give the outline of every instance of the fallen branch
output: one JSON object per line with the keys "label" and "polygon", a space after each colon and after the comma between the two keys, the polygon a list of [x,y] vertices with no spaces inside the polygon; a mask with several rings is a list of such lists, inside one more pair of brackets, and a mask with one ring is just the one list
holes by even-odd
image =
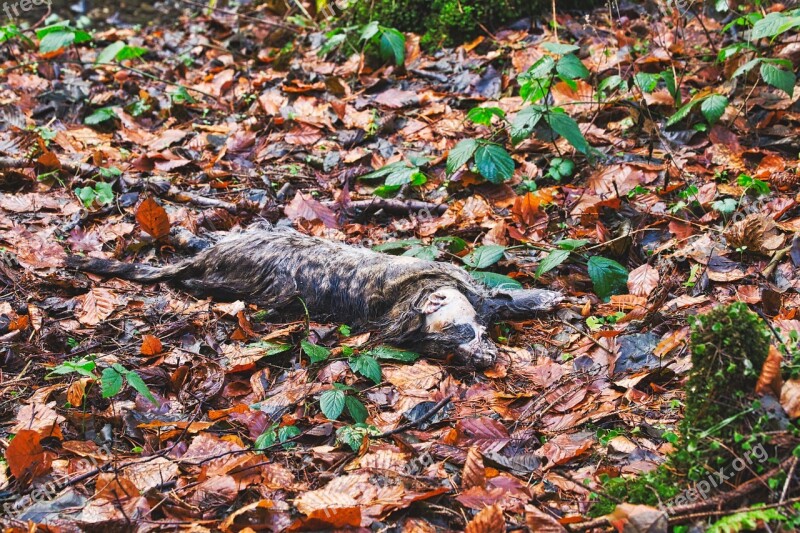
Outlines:
{"label": "fallen branch", "polygon": [[[355,209],[362,209],[365,211],[372,212],[380,210],[396,213],[407,213],[412,212],[427,211],[433,214],[439,215],[445,212],[448,206],[444,204],[436,204],[428,202],[413,200],[379,199],[377,198],[370,200],[361,200],[349,202],[343,206],[346,210]],[[334,207],[340,204],[334,201],[324,202],[327,207]]]}

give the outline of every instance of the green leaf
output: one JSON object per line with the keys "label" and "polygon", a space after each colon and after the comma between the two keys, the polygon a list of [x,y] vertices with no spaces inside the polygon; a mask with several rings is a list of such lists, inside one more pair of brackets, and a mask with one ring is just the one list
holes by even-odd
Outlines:
{"label": "green leaf", "polygon": [[557,133],[563,137],[580,152],[586,154],[590,151],[590,146],[581,132],[579,127],[575,120],[563,112],[552,112],[545,115],[545,119],[549,126]]}
{"label": "green leaf", "polygon": [[556,242],[557,246],[563,250],[575,250],[584,246],[589,242],[587,239],[562,239]]}
{"label": "green leaf", "polygon": [[[278,439],[281,443],[288,441],[293,438],[299,436],[301,433],[300,429],[294,425],[284,426],[279,428],[277,433]],[[283,447],[288,447],[291,445],[287,444],[287,445]],[[292,446],[295,444],[291,444]]]}
{"label": "green leaf", "polygon": [[675,105],[680,105],[681,97],[680,91],[678,89],[674,75],[673,71],[669,70],[661,72],[661,77],[664,81],[668,91],[675,101]]}
{"label": "green leaf", "polygon": [[719,212],[724,215],[730,215],[735,212],[738,206],[738,201],[732,198],[724,198],[726,199],[718,200],[712,202],[711,207],[715,210]]}
{"label": "green leaf", "polygon": [[373,21],[363,27],[361,31],[360,40],[368,40],[375,36],[379,33],[380,29],[378,21]]}
{"label": "green leaf", "polygon": [[89,187],[79,187],[75,189],[76,195],[82,202],[86,208],[90,208],[93,205],[96,194],[93,188]]}
{"label": "green leaf", "polygon": [[114,195],[111,184],[102,182],[100,182],[95,185],[94,189],[96,194],[96,198],[99,204],[104,205],[108,205],[113,203],[114,199]]}
{"label": "green leaf", "polygon": [[75,33],[71,31],[59,31],[55,32],[49,33],[40,40],[39,47],[40,53],[49,53],[70,46],[75,40]]}
{"label": "green leaf", "polygon": [[732,79],[737,77],[750,71],[756,66],[762,62],[763,58],[759,58],[757,57],[747,62],[735,70],[731,77]]}
{"label": "green leaf", "polygon": [[90,115],[85,118],[84,122],[89,125],[96,125],[111,119],[117,119],[118,117],[113,108],[109,107],[104,107],[96,110]]}
{"label": "green leaf", "polygon": [[382,359],[395,360],[405,362],[412,362],[419,359],[420,355],[414,352],[399,349],[385,345],[380,345],[366,352],[366,354],[378,359]]}
{"label": "green leaf", "polygon": [[753,41],[763,38],[772,38],[796,27],[800,26],[800,17],[794,16],[790,16],[782,12],[774,12],[768,14],[763,18],[755,23],[750,34],[750,40]]}
{"label": "green leaf", "polygon": [[504,246],[496,245],[490,245],[486,246],[480,246],[462,258],[462,261],[467,265],[474,268],[483,269],[492,265],[503,258],[506,249]]}
{"label": "green leaf", "polygon": [[160,405],[139,374],[132,370],[125,373],[125,377],[129,385],[140,394],[150,401],[153,405]]}
{"label": "green leaf", "polygon": [[536,125],[542,118],[543,114],[538,106],[531,105],[524,108],[518,112],[511,123],[510,130],[512,142],[515,145],[530,137],[533,132]]}
{"label": "green leaf", "polygon": [[350,415],[357,423],[364,423],[368,416],[368,411],[362,402],[352,396],[345,396],[345,404]]}
{"label": "green leaf", "polygon": [[258,348],[265,352],[261,355],[265,357],[273,355],[287,351],[291,349],[291,345],[275,343],[267,341],[258,341],[247,346],[249,347]]}
{"label": "green leaf", "polygon": [[666,127],[669,127],[679,122],[688,116],[692,109],[698,102],[700,100],[692,100],[684,105],[676,111],[676,113],[671,116],[666,123]]}
{"label": "green leaf", "polygon": [[376,384],[379,384],[382,380],[382,374],[380,365],[375,358],[365,355],[360,355],[360,356],[350,359],[349,363],[352,370],[357,373],[371,380]]}
{"label": "green leaf", "polygon": [[123,385],[123,375],[114,368],[107,368],[103,370],[101,377],[101,389],[103,398],[109,398],[115,396],[120,392]]}
{"label": "green leaf", "polygon": [[622,77],[615,74],[603,79],[598,85],[598,91],[612,90],[622,85],[623,85],[624,81]]}
{"label": "green leaf", "polygon": [[264,431],[261,435],[259,435],[255,441],[254,446],[254,450],[261,450],[266,449],[270,447],[275,444],[277,437],[274,424],[273,426]]}
{"label": "green leaf", "polygon": [[406,162],[401,160],[384,166],[379,169],[361,176],[357,179],[363,180],[367,180],[383,178],[397,172],[410,168]]}
{"label": "green leaf", "polygon": [[116,41],[103,49],[97,56],[95,63],[110,63],[117,58],[117,55],[127,46],[125,42],[121,41]]}
{"label": "green leaf", "polygon": [[344,410],[346,394],[339,390],[328,390],[323,392],[320,398],[320,408],[323,414],[330,420],[337,420]]}
{"label": "green leaf", "polygon": [[722,95],[716,94],[712,94],[701,102],[701,111],[711,126],[720,119],[729,103],[728,98]]}
{"label": "green leaf", "polygon": [[301,347],[303,351],[310,359],[314,363],[325,361],[329,358],[331,351],[322,346],[316,345],[306,340],[301,340]]}
{"label": "green leaf", "polygon": [[796,78],[793,72],[781,69],[772,64],[766,62],[761,64],[760,71],[761,75],[764,81],[768,84],[783,91],[792,97]]}
{"label": "green leaf", "polygon": [[555,65],[555,60],[550,56],[545,56],[536,62],[524,73],[520,76],[525,80],[541,78],[545,78],[549,76]]}
{"label": "green leaf", "polygon": [[541,43],[542,48],[554,54],[559,55],[572,54],[572,53],[580,50],[579,46],[557,43],[549,42]]}
{"label": "green leaf", "polygon": [[496,116],[502,119],[506,116],[503,110],[497,107],[477,107],[470,110],[467,115],[468,119],[477,124],[486,126],[490,126],[493,117]]}
{"label": "green leaf", "polygon": [[654,91],[660,78],[660,74],[656,74],[641,72],[637,72],[634,77],[634,81],[641,91],[645,93],[650,93]]}
{"label": "green leaf", "polygon": [[127,45],[116,55],[116,59],[120,61],[124,61],[130,59],[135,59],[140,57],[145,54],[148,50],[144,48]]}
{"label": "green leaf", "polygon": [[405,36],[399,31],[393,28],[385,28],[381,27],[380,45],[379,43],[381,57],[385,60],[394,59],[396,65],[399,66],[403,65],[405,58]]}
{"label": "green leaf", "polygon": [[372,250],[382,252],[390,251],[400,249],[404,249],[414,245],[422,244],[422,241],[420,239],[412,238],[413,239],[408,239],[392,241],[386,242],[372,247]]}
{"label": "green leaf", "polygon": [[475,163],[478,170],[482,176],[492,183],[501,183],[512,178],[515,167],[514,162],[510,155],[502,146],[492,143],[487,143],[478,147],[475,151]]}
{"label": "green leaf", "polygon": [[47,376],[56,375],[65,375],[73,373],[76,373],[85,377],[95,379],[96,377],[93,372],[96,367],[96,363],[93,361],[85,359],[80,359],[76,361],[66,361],[57,366],[50,371]]}
{"label": "green leaf", "polygon": [[172,102],[176,104],[186,104],[195,103],[196,99],[190,95],[190,94],[184,86],[180,86],[174,91],[170,93],[169,92]]}
{"label": "green leaf", "polygon": [[403,256],[410,257],[414,257],[425,260],[429,261],[433,261],[437,258],[439,254],[439,250],[433,245],[427,246],[413,246],[402,254]]}
{"label": "green leaf", "polygon": [[562,264],[569,256],[571,252],[569,250],[559,249],[555,249],[550,252],[539,264],[536,271],[535,276],[537,278]]}
{"label": "green leaf", "polygon": [[605,302],[609,300],[611,295],[627,293],[627,288],[628,272],[626,268],[614,260],[598,256],[592,256],[588,262],[588,270],[589,276],[593,283],[595,293]]}
{"label": "green leaf", "polygon": [[510,290],[523,289],[522,285],[514,279],[504,275],[492,272],[478,271],[469,272],[473,277],[487,286],[496,289]]}
{"label": "green leaf", "polygon": [[563,77],[571,80],[578,79],[584,79],[590,77],[590,72],[581,61],[578,57],[572,54],[566,54],[556,63],[556,71]]}
{"label": "green leaf", "polygon": [[446,165],[446,172],[447,176],[450,176],[468,162],[478,148],[478,142],[474,139],[465,139],[461,141],[449,152]]}

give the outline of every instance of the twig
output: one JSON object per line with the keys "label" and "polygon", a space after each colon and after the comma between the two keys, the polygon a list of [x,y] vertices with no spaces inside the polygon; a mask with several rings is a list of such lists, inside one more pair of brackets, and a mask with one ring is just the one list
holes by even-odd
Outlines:
{"label": "twig", "polygon": [[447,404],[451,401],[454,395],[448,395],[431,408],[426,414],[411,422],[401,425],[394,429],[375,436],[377,438],[383,438],[409,430],[427,421],[431,418]]}
{"label": "twig", "polygon": [[[444,204],[436,204],[428,202],[413,200],[377,199],[352,201],[344,205],[344,209],[362,209],[366,211],[372,211],[383,210],[396,213],[405,213],[417,211],[428,211],[435,214],[442,214],[447,210],[448,206]],[[329,207],[334,207],[338,203],[334,201],[322,202]]]}
{"label": "twig", "polygon": [[791,466],[787,474],[787,477],[780,497],[779,504],[781,504],[785,501],[792,478],[793,480],[794,473],[798,463],[798,457],[794,456]]}
{"label": "twig", "polygon": [[175,186],[171,186],[167,193],[167,194],[172,200],[180,202],[188,202],[200,207],[221,208],[232,213],[236,213],[238,209],[236,204],[222,200],[201,196],[191,192],[181,190]]}

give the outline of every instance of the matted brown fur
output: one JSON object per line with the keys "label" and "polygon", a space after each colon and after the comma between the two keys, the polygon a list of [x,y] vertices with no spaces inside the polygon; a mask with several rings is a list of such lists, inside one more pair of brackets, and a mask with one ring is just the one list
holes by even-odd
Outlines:
{"label": "matted brown fur", "polygon": [[[560,293],[539,290],[517,291],[492,291],[482,286],[464,271],[453,265],[406,257],[397,257],[305,235],[288,228],[268,229],[259,227],[240,233],[232,234],[188,260],[159,268],[141,264],[130,264],[110,260],[72,256],[67,264],[81,270],[143,282],[168,282],[195,295],[248,301],[270,309],[301,310],[304,305],[315,320],[333,320],[376,331],[380,341],[415,348],[431,353],[466,350],[480,353],[460,354],[480,367],[492,363],[496,349],[483,328],[491,318],[517,316],[550,309],[562,299]],[[444,289],[454,289],[466,298],[475,312],[472,317],[457,318],[454,324],[434,327],[426,321],[432,313],[459,298]]]}

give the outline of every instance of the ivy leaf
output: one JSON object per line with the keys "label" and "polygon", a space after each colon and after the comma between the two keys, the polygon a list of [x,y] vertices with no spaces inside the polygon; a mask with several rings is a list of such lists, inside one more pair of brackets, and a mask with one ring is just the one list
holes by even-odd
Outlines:
{"label": "ivy leaf", "polygon": [[328,390],[323,392],[320,398],[320,408],[323,414],[330,420],[337,420],[344,410],[346,394],[339,390]]}
{"label": "ivy leaf", "polygon": [[702,101],[700,110],[711,125],[715,124],[720,119],[729,103],[728,98],[722,95],[717,94],[713,94]]}
{"label": "ivy leaf", "polygon": [[467,265],[474,268],[483,269],[492,265],[502,258],[506,249],[504,246],[496,245],[489,245],[487,246],[482,246],[477,248],[462,258],[462,261]]}
{"label": "ivy leaf", "polygon": [[357,423],[364,423],[368,416],[368,411],[361,401],[352,396],[345,396],[345,404],[350,415]]}
{"label": "ivy leaf", "polygon": [[472,271],[470,274],[476,279],[491,288],[497,289],[510,290],[523,289],[522,285],[514,279],[504,275],[491,272],[479,271]]}
{"label": "ivy leaf", "polygon": [[420,355],[414,352],[402,350],[385,345],[380,345],[365,353],[377,359],[384,359],[395,360],[405,362],[412,362],[419,359]]}
{"label": "ivy leaf", "polygon": [[590,74],[589,70],[585,66],[578,57],[571,53],[563,56],[556,64],[556,71],[562,76],[570,80],[588,78]]}
{"label": "ivy leaf", "polygon": [[461,141],[449,152],[446,165],[446,174],[449,176],[459,169],[468,162],[478,148],[478,142],[474,139],[465,139]]}
{"label": "ivy leaf", "polygon": [[595,292],[604,302],[608,301],[611,295],[618,294],[623,294],[627,292],[627,288],[628,272],[626,268],[614,260],[598,256],[592,256],[588,262],[588,272],[593,284]]}
{"label": "ivy leaf", "polygon": [[123,384],[123,375],[114,368],[109,367],[103,370],[101,377],[101,389],[103,398],[109,398],[115,396],[121,391]]}
{"label": "ivy leaf", "polygon": [[380,365],[375,358],[366,355],[363,355],[353,358],[349,362],[350,366],[353,371],[371,380],[376,384],[379,384],[382,380],[382,374]]}
{"label": "ivy leaf", "polygon": [[502,146],[492,143],[487,143],[478,147],[475,151],[475,163],[480,174],[490,182],[498,184],[508,180],[513,176],[515,167],[514,162],[510,155]]}
{"label": "ivy leaf", "polygon": [[539,263],[534,277],[539,278],[539,277],[560,265],[570,256],[570,250],[561,249],[557,249],[552,251]]}
{"label": "ivy leaf", "polygon": [[545,119],[551,128],[557,133],[563,137],[580,152],[586,154],[590,151],[590,147],[587,141],[581,132],[577,122],[565,113],[561,112],[553,112],[545,115]]}
{"label": "ivy leaf", "polygon": [[792,97],[796,78],[793,72],[781,69],[773,64],[767,63],[766,62],[761,64],[760,71],[761,75],[764,81],[768,84],[783,91]]}
{"label": "ivy leaf", "polygon": [[322,346],[316,345],[306,340],[301,340],[301,347],[304,353],[311,359],[312,363],[321,362],[327,360],[331,352],[326,348]]}
{"label": "ivy leaf", "polygon": [[532,134],[537,124],[541,119],[543,115],[539,107],[534,106],[527,106],[518,112],[511,123],[510,130],[512,142],[515,145],[530,137]]}

